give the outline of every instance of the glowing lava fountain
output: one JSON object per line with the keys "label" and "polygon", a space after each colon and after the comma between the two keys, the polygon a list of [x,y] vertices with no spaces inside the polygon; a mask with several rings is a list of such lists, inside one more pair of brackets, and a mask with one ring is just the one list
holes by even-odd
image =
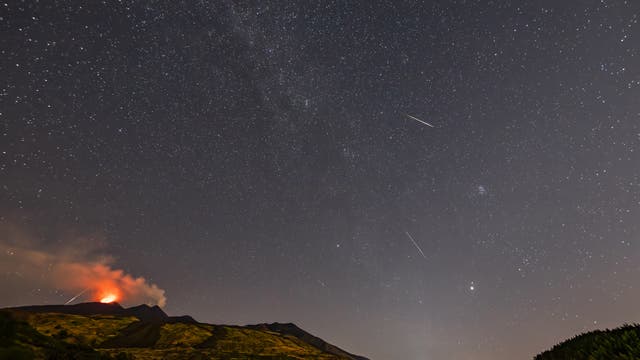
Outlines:
{"label": "glowing lava fountain", "polygon": [[117,300],[117,299],[116,295],[112,294],[107,294],[107,295],[103,297],[100,301],[102,303],[111,303]]}

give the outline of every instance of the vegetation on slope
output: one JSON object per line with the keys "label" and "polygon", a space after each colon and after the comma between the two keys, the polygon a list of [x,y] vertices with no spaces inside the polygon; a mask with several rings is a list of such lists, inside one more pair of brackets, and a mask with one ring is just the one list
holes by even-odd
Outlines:
{"label": "vegetation on slope", "polygon": [[80,360],[107,360],[112,358],[107,354],[102,354],[88,346],[81,344],[74,344],[63,341],[58,337],[47,336],[41,333],[24,320],[23,314],[18,314],[8,311],[0,311],[0,360],[42,359],[53,360],[77,359]]}
{"label": "vegetation on slope", "polygon": [[596,331],[582,334],[574,337],[555,346],[551,349],[536,356],[534,360],[636,360],[640,359],[640,325],[636,324],[634,325],[626,325],[612,330]]}
{"label": "vegetation on slope", "polygon": [[14,309],[0,311],[0,359],[134,359],[138,360],[151,359],[313,359],[324,360],[356,360],[347,353],[330,353],[293,335],[262,328],[201,324],[190,318],[167,318],[161,322],[154,318],[142,320],[137,316],[127,316],[126,313],[102,315],[79,314],[76,308],[70,309],[76,313],[43,312],[40,307],[37,311]]}
{"label": "vegetation on slope", "polygon": [[120,317],[105,315],[84,316],[52,313],[40,313],[32,315],[28,318],[31,325],[42,334],[56,337],[60,339],[64,339],[66,343],[83,344],[94,347],[115,336],[118,332],[137,320],[135,317]]}

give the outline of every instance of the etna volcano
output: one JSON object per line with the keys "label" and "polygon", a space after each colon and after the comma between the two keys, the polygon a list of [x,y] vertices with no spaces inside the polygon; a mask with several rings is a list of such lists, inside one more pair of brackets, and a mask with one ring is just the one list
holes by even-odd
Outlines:
{"label": "etna volcano", "polygon": [[90,302],[71,305],[45,305],[8,308],[0,310],[0,359],[245,359],[290,359],[367,360],[367,358],[349,353],[307,332],[291,323],[278,323],[241,326],[200,323],[189,316],[169,316],[158,306],[142,305],[126,308],[117,303]]}

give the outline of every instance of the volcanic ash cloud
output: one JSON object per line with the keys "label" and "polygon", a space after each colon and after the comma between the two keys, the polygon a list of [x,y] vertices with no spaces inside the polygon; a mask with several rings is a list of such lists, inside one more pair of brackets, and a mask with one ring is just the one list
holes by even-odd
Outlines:
{"label": "volcanic ash cloud", "polygon": [[25,281],[30,282],[35,286],[41,286],[64,291],[70,296],[79,295],[77,300],[106,301],[115,301],[132,304],[144,303],[164,307],[166,303],[165,291],[154,284],[150,283],[143,277],[136,277],[112,266],[113,260],[110,256],[97,255],[90,251],[79,251],[77,246],[63,249],[53,249],[46,247],[37,247],[32,243],[16,244],[15,239],[10,243],[7,239],[0,238],[0,272],[6,274],[17,274]]}

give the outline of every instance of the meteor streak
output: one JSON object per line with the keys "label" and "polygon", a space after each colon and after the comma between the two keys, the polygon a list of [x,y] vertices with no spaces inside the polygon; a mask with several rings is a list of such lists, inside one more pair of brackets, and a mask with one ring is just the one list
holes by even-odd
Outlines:
{"label": "meteor streak", "polygon": [[65,305],[67,305],[75,300],[80,296],[86,292],[90,288],[86,288],[75,296],[73,297],[64,304]]}
{"label": "meteor streak", "polygon": [[408,231],[405,231],[405,233],[411,241],[413,244],[417,249],[424,259],[426,260],[427,258],[423,251],[422,250],[413,238],[409,233]]}
{"label": "meteor streak", "polygon": [[409,118],[419,122],[432,128],[436,127],[435,126],[418,118],[411,115],[405,113],[405,117],[406,116]]}

